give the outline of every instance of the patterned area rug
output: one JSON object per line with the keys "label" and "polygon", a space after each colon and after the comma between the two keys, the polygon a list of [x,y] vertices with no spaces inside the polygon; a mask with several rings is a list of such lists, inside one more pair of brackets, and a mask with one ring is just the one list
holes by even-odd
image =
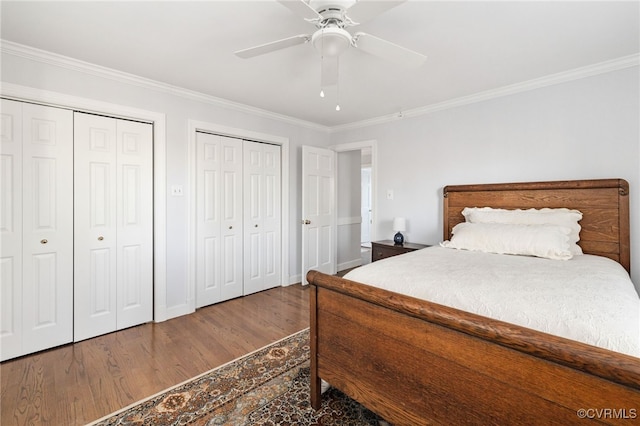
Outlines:
{"label": "patterned area rug", "polygon": [[239,425],[338,425],[342,426],[379,425],[379,417],[337,390],[332,388],[323,394],[321,410],[316,411],[310,406],[309,333],[307,329],[190,380],[99,420],[92,425]]}

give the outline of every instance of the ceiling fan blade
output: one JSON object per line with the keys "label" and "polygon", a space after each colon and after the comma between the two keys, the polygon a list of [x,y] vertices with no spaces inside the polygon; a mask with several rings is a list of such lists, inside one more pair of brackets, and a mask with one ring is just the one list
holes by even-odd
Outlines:
{"label": "ceiling fan blade", "polygon": [[418,68],[425,62],[427,57],[424,55],[374,36],[361,32],[354,34],[355,47],[365,52],[379,57],[386,60],[412,68]]}
{"label": "ceiling fan blade", "polygon": [[354,25],[361,24],[370,20],[382,13],[407,1],[407,0],[384,1],[374,0],[359,0],[347,10],[347,15]]}
{"label": "ceiling fan blade", "polygon": [[291,37],[249,48],[237,51],[235,53],[238,57],[246,59],[289,47],[305,43],[312,39],[310,35],[302,34]]}
{"label": "ceiling fan blade", "polygon": [[276,0],[281,4],[305,19],[310,20],[322,19],[321,15],[306,3],[302,0]]}
{"label": "ceiling fan blade", "polygon": [[323,88],[332,86],[337,85],[338,79],[338,56],[326,56],[322,58],[321,71],[321,87]]}

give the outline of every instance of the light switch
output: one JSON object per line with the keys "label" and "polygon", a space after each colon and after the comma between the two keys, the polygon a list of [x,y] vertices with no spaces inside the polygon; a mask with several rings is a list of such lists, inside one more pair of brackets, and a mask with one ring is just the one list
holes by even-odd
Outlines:
{"label": "light switch", "polygon": [[183,186],[181,185],[172,185],[171,188],[171,195],[174,196],[183,196]]}

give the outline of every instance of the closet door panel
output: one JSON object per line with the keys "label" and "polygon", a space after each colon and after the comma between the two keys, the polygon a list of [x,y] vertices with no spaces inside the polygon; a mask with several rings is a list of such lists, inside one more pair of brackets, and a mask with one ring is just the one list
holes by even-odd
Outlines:
{"label": "closet door panel", "polygon": [[244,171],[245,187],[244,191],[245,209],[245,252],[244,295],[281,285],[281,211],[281,171],[280,150],[279,146],[248,141],[244,141],[244,158],[245,166]]}
{"label": "closet door panel", "polygon": [[117,120],[116,126],[117,152],[117,233],[117,297],[117,330],[152,321],[153,267],[153,249],[152,148],[152,128],[150,124],[121,120]]}
{"label": "closet door panel", "polygon": [[220,301],[221,285],[221,253],[220,249],[221,229],[220,209],[221,201],[221,146],[219,136],[197,132],[196,137],[196,155],[197,159],[196,172],[196,218],[197,222],[196,243],[196,307],[203,307]]}
{"label": "closet door panel", "polygon": [[263,290],[281,285],[281,161],[280,146],[263,144],[264,166],[263,170],[264,192],[263,224],[264,258],[264,277]]}
{"label": "closet door panel", "polygon": [[71,342],[73,329],[73,218],[72,212],[73,200],[73,120],[72,111],[30,104],[23,104],[23,269],[23,352],[28,353]]}
{"label": "closet door panel", "polygon": [[21,290],[22,278],[22,122],[22,104],[14,101],[1,100],[1,111],[0,132],[1,136],[0,155],[0,361],[22,355],[22,294]]}
{"label": "closet door panel", "polygon": [[242,259],[243,242],[242,237],[243,215],[242,208],[243,204],[242,193],[243,166],[242,155],[242,141],[234,138],[221,137],[222,165],[223,174],[221,214],[221,236],[223,244],[221,267],[221,301],[241,296],[243,292]]}
{"label": "closet door panel", "polygon": [[248,295],[263,290],[264,272],[264,257],[263,224],[264,192],[262,175],[263,171],[263,165],[262,144],[248,141],[244,141],[244,203],[245,207],[244,228],[244,294]]}
{"label": "closet door panel", "polygon": [[74,141],[74,180],[75,188],[74,211],[74,241],[75,245],[74,264],[75,285],[74,290],[74,341],[78,341],[116,330],[117,312],[116,288],[117,272],[117,215],[116,119],[108,118],[75,112]]}
{"label": "closet door panel", "polygon": [[198,132],[196,136],[197,149],[196,192],[197,227],[196,256],[196,307],[205,306],[242,295],[242,141],[232,138]]}

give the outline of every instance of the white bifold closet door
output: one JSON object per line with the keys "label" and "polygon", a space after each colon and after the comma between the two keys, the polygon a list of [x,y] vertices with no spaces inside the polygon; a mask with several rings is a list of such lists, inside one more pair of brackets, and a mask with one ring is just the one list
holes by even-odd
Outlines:
{"label": "white bifold closet door", "polygon": [[197,173],[196,180],[196,227],[196,307],[202,307],[243,295],[242,278],[242,166],[242,141],[238,139],[205,133],[196,132]]}
{"label": "white bifold closet door", "polygon": [[281,285],[281,161],[280,146],[244,140],[243,144],[244,182],[244,294],[249,294]]}
{"label": "white bifold closet door", "polygon": [[152,126],[150,124],[80,113],[75,113],[74,174],[75,193],[74,206],[74,299],[74,342],[147,322],[152,320],[153,274]]}
{"label": "white bifold closet door", "polygon": [[0,361],[67,343],[72,341],[73,323],[73,221],[72,217],[73,195],[73,121],[72,111],[7,100],[2,100],[0,179]]}

